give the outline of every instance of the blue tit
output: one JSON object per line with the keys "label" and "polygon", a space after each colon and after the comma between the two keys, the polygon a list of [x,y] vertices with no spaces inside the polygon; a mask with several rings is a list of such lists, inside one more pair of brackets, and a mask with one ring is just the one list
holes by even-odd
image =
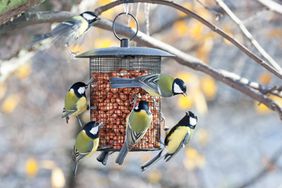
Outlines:
{"label": "blue tit", "polygon": [[133,109],[130,113],[127,118],[127,123],[125,141],[122,147],[116,160],[117,164],[122,165],[126,156],[128,152],[132,147],[134,145],[140,141],[144,136],[148,129],[151,125],[152,121],[152,114],[149,108],[149,106],[148,102],[144,101],[141,100]]}
{"label": "blue tit", "polygon": [[68,91],[65,96],[65,102],[63,111],[62,118],[66,118],[66,120],[67,124],[70,116],[77,117],[79,120],[78,116],[82,113],[84,112],[88,109],[88,105],[86,95],[85,93],[88,86],[88,85],[83,82],[77,82],[72,85]]}
{"label": "blue tit", "polygon": [[78,134],[76,138],[76,139],[73,151],[73,159],[75,164],[74,169],[74,176],[76,173],[79,161],[83,158],[87,156],[90,157],[97,150],[99,143],[99,129],[102,124],[94,121],[90,121],[92,122],[88,122]]}
{"label": "blue tit", "polygon": [[143,89],[147,92],[152,96],[170,97],[176,95],[181,94],[186,95],[186,91],[187,89],[185,84],[184,81],[178,78],[175,78],[169,75],[165,74],[151,74],[143,76],[142,76],[135,78],[112,78],[110,79],[110,83],[112,88],[126,88],[139,87]]}
{"label": "blue tit", "polygon": [[51,32],[44,34],[40,35],[36,35],[33,40],[33,44],[40,42],[46,39],[50,39],[55,42],[56,46],[68,45],[73,42],[81,36],[99,19],[95,13],[90,11],[87,11],[82,13],[78,16],[74,16],[67,21],[65,21],[57,25]]}
{"label": "blue tit", "polygon": [[[165,144],[164,142],[165,147],[152,159],[146,163],[142,166],[141,167],[142,171],[146,170],[147,168],[156,162],[163,158],[167,162],[177,153],[181,150],[180,149],[184,147],[188,144],[191,137],[192,131],[195,129],[198,119],[193,113],[189,111],[190,112],[186,112],[186,114],[168,133],[165,138]],[[161,153],[166,152],[163,154]]]}

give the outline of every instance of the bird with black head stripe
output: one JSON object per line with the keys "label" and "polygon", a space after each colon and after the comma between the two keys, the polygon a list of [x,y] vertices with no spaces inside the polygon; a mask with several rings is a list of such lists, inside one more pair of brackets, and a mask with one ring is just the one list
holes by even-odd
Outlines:
{"label": "bird with black head stripe", "polygon": [[184,147],[189,143],[191,136],[193,130],[195,129],[198,119],[191,111],[187,112],[186,112],[185,116],[169,131],[165,138],[164,146],[165,146],[155,157],[143,165],[141,167],[142,171],[145,171],[148,167],[152,165],[161,159],[164,158],[165,162],[167,162]]}
{"label": "bird with black head stripe", "polygon": [[62,118],[66,118],[66,120],[67,124],[70,117],[71,116],[78,118],[80,124],[82,127],[79,117],[79,115],[86,111],[88,108],[88,104],[86,96],[86,90],[88,87],[88,85],[86,83],[82,82],[77,82],[73,84],[68,91],[65,96],[65,100],[64,107],[63,111]]}
{"label": "bird with black head stripe", "polygon": [[84,34],[96,21],[100,20],[97,15],[93,12],[89,11],[87,11],[80,14],[81,15],[71,17],[69,20],[62,22],[59,24],[50,32],[49,33],[36,35],[33,39],[33,44],[44,41],[47,39],[51,39],[51,41],[55,43],[56,46],[68,45],[76,40]]}

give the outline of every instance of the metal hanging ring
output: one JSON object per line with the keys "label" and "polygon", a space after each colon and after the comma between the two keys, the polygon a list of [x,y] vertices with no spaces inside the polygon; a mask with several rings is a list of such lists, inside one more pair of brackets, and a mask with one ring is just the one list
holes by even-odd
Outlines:
{"label": "metal hanging ring", "polygon": [[123,13],[118,14],[113,21],[112,29],[114,34],[117,39],[121,41],[123,39],[121,38],[117,35],[115,28],[116,28],[116,21],[118,17],[122,15],[126,15],[131,16],[134,20],[136,24],[136,32],[128,39],[131,40],[136,37],[137,34],[139,30],[139,27],[137,19],[130,13],[126,12],[121,12]]}

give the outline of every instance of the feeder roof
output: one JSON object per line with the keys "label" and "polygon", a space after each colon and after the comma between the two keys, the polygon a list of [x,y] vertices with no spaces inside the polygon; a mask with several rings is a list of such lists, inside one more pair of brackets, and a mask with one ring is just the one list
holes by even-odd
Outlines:
{"label": "feeder roof", "polygon": [[175,56],[165,51],[158,49],[154,48],[140,47],[109,47],[111,48],[106,48],[94,49],[83,53],[76,56],[77,58],[81,58],[100,57],[115,57],[134,56],[155,56],[166,57],[170,57]]}

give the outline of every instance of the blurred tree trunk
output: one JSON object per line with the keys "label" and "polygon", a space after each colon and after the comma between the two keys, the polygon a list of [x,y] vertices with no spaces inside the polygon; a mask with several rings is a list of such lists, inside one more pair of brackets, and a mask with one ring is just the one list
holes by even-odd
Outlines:
{"label": "blurred tree trunk", "polygon": [[0,5],[0,25],[1,25],[19,16],[30,8],[43,2],[45,0],[1,0]]}

